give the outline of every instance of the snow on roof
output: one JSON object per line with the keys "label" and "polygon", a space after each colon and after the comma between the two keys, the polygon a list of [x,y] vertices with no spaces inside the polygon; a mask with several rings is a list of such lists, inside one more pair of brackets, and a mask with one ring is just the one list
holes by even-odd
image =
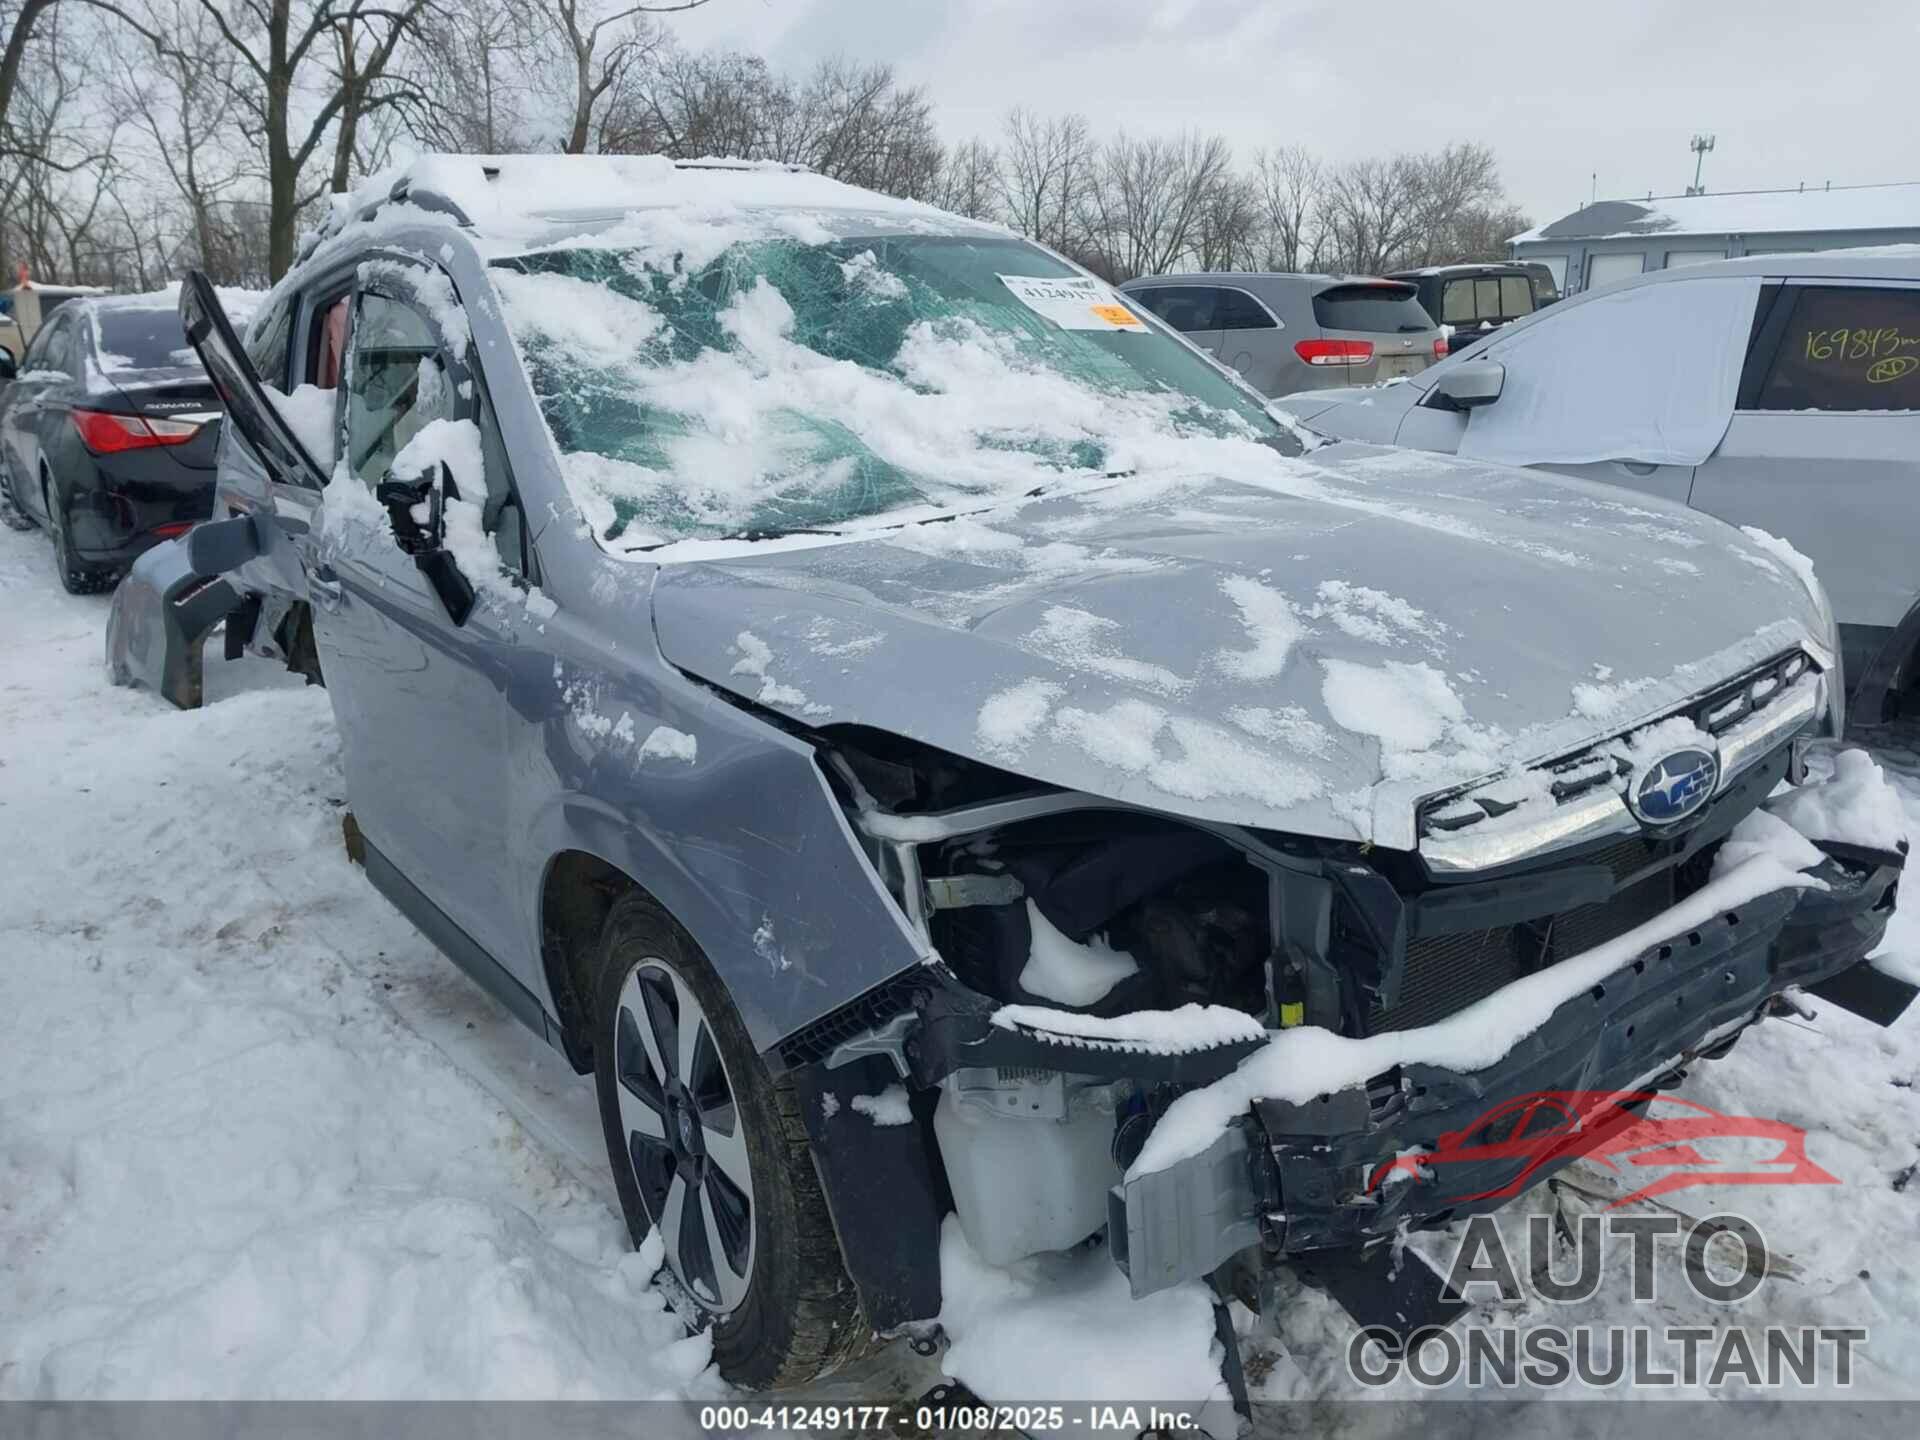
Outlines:
{"label": "snow on roof", "polygon": [[[182,282],[174,280],[164,287],[153,291],[134,293],[106,293],[96,289],[86,292],[98,296],[95,303],[98,307],[119,310],[178,310]],[[250,315],[264,298],[266,292],[227,286],[216,286],[216,293],[230,318],[238,321]]]}
{"label": "snow on roof", "polygon": [[1757,191],[1596,202],[1551,223],[1510,238],[1512,244],[1571,239],[1627,238],[1653,234],[1667,236],[1826,232],[1835,231],[1920,230],[1920,181],[1814,190]]}
{"label": "snow on roof", "polygon": [[453,203],[481,233],[520,232],[531,222],[565,216],[604,215],[664,207],[838,210],[952,219],[933,207],[849,185],[797,166],[717,158],[677,161],[664,156],[526,154],[491,156],[426,154],[378,173],[343,204],[346,215],[358,215],[368,206],[405,194],[416,202],[429,193]]}

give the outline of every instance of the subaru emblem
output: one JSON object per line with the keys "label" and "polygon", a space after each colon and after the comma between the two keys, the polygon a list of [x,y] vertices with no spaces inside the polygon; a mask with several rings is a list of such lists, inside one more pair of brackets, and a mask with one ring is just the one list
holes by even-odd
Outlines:
{"label": "subaru emblem", "polygon": [[1715,755],[1705,750],[1689,748],[1668,753],[1642,771],[1629,790],[1630,809],[1646,824],[1660,826],[1673,824],[1695,813],[1712,797],[1719,774],[1719,764]]}

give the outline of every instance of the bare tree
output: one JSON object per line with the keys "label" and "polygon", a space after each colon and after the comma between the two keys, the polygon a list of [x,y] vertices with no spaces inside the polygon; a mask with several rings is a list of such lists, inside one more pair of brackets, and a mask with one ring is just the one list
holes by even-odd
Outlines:
{"label": "bare tree", "polygon": [[1077,228],[1094,174],[1096,153],[1085,118],[1077,115],[1044,118],[1018,108],[1009,113],[1004,126],[1001,171],[1005,219],[1017,230],[1066,253],[1077,249]]}
{"label": "bare tree", "polygon": [[1326,178],[1324,165],[1305,148],[1295,145],[1257,154],[1253,179],[1265,227],[1263,264],[1276,271],[1295,272],[1317,267],[1316,221],[1321,211]]}
{"label": "bare tree", "polygon": [[1179,137],[1134,139],[1121,134],[1101,147],[1096,177],[1086,192],[1083,228],[1094,268],[1114,280],[1169,271],[1192,249],[1200,232],[1210,193],[1230,175],[1231,152],[1224,139],[1191,133]]}
{"label": "bare tree", "polygon": [[[298,212],[321,193],[318,188],[302,189],[305,170],[337,122],[351,133],[400,43],[424,13],[425,0],[199,0],[222,39],[239,59],[228,93],[263,144],[270,219],[269,272],[276,279],[293,262]],[[338,136],[331,178],[343,183]],[[344,152],[353,153],[350,134]]]}
{"label": "bare tree", "polygon": [[1460,144],[1427,154],[1409,154],[1353,162],[1334,173],[1327,184],[1324,214],[1328,242],[1336,263],[1348,270],[1371,273],[1402,265],[1429,263],[1440,237],[1467,211],[1495,203],[1501,198],[1496,162],[1490,150],[1480,145]]}
{"label": "bare tree", "polygon": [[116,214],[110,199],[125,170],[115,156],[115,135],[122,121],[117,106],[100,96],[103,81],[98,30],[87,11],[77,7],[45,16],[25,45],[7,126],[10,142],[0,154],[0,255],[9,264],[23,260],[42,278],[92,279],[103,269],[118,270],[127,253],[126,236],[99,216]]}
{"label": "bare tree", "polygon": [[941,208],[973,219],[996,220],[1000,218],[1004,188],[1001,156],[993,146],[977,138],[951,148],[944,157],[937,192],[930,198]]}
{"label": "bare tree", "polygon": [[621,0],[552,0],[548,19],[563,42],[570,66],[571,112],[569,127],[560,147],[568,154],[586,153],[595,131],[595,111],[611,95],[617,99],[620,88],[663,43],[663,33],[650,21],[652,15],[685,11],[701,7],[710,0],[670,0],[666,3],[625,3]]}
{"label": "bare tree", "polygon": [[1192,240],[1193,260],[1199,270],[1257,269],[1261,262],[1262,207],[1257,184],[1250,178],[1223,172],[1206,189]]}
{"label": "bare tree", "polygon": [[[109,48],[115,75],[115,93],[128,116],[130,132],[139,138],[138,163],[150,173],[165,174],[184,213],[184,258],[207,270],[218,283],[243,284],[265,279],[269,256],[248,250],[249,228],[234,221],[233,201],[257,188],[260,164],[237,125],[230,98],[238,56],[221,42],[212,20],[195,0],[173,0],[164,7],[156,0],[153,16],[174,41],[155,59],[145,53],[145,44],[118,37]],[[125,225],[153,236],[162,231],[166,206],[149,198],[119,204]],[[173,255],[158,261],[157,272],[169,268]],[[142,245],[142,270],[152,268]]]}
{"label": "bare tree", "polygon": [[471,0],[458,6],[434,5],[421,15],[407,51],[396,63],[402,81],[393,99],[408,132],[430,149],[460,153],[495,154],[536,149],[536,134],[531,115],[533,90],[532,53],[539,37],[553,32],[530,24],[526,0]]}

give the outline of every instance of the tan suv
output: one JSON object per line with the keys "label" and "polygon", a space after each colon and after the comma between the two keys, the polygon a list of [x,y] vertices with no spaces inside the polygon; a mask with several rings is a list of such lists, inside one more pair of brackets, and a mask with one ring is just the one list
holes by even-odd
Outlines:
{"label": "tan suv", "polygon": [[1369,384],[1415,374],[1446,354],[1442,332],[1419,302],[1415,285],[1399,281],[1363,276],[1222,272],[1144,277],[1126,283],[1121,289],[1234,371],[1265,396],[1276,397],[1308,390]]}

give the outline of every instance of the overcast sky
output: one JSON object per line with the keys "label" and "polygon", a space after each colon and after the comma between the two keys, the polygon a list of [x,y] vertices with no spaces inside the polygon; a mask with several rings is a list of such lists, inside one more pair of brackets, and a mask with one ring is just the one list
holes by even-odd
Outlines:
{"label": "overcast sky", "polygon": [[1334,160],[1476,139],[1495,149],[1509,193],[1542,223],[1586,203],[1595,171],[1601,198],[1680,192],[1693,178],[1689,138],[1699,130],[1718,134],[1704,174],[1711,191],[1920,179],[1915,74],[1920,55],[1920,0],[1599,0],[1533,5],[1334,4],[1313,0],[713,0],[705,9],[667,19],[685,43],[754,49],[787,68],[833,53],[893,62],[904,81],[926,85],[949,140],[994,135],[1009,106],[1085,113],[1097,128],[1169,133],[1190,126],[1227,135],[1242,156],[1263,145],[1302,143]]}

